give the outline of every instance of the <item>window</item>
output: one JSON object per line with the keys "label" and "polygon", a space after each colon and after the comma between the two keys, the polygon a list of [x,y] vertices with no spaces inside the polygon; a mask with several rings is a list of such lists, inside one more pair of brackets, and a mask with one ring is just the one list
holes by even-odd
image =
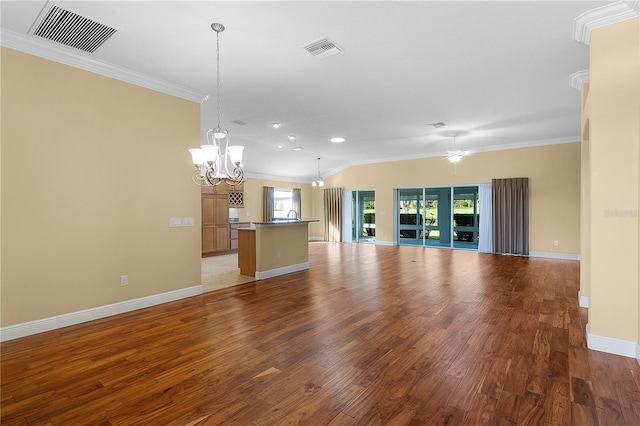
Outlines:
{"label": "window", "polygon": [[275,188],[274,193],[274,213],[273,217],[278,218],[286,218],[288,213],[293,209],[293,197],[291,189]]}

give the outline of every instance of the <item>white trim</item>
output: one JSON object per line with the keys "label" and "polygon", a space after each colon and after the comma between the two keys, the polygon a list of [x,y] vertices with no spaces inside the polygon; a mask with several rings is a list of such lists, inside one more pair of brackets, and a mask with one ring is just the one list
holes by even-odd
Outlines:
{"label": "white trim", "polygon": [[590,42],[591,32],[596,28],[628,20],[639,16],[640,12],[640,2],[637,0],[633,1],[619,1],[586,11],[574,19],[573,31],[575,40],[588,45]]}
{"label": "white trim", "polygon": [[589,82],[589,70],[583,70],[574,73],[570,75],[570,87],[580,91],[582,90],[583,85]]}
{"label": "white trim", "polygon": [[265,271],[256,271],[255,276],[256,280],[261,280],[290,273],[309,269],[309,262],[305,262],[299,264],[291,265]]}
{"label": "white trim", "polygon": [[198,295],[203,294],[203,285],[195,286],[116,303],[84,310],[9,326],[0,329],[0,341],[6,341],[39,333],[86,322],[127,312]]}
{"label": "white trim", "polygon": [[314,236],[310,236],[309,239],[309,241],[324,241],[324,238],[322,237]]}
{"label": "white trim", "polygon": [[392,241],[377,241],[377,239],[374,243],[375,245],[384,246],[392,246],[397,245]]}
{"label": "white trim", "polygon": [[578,254],[565,253],[549,252],[537,252],[531,251],[529,254],[530,257],[548,258],[568,260],[580,260],[580,255]]}
{"label": "white trim", "polygon": [[640,363],[640,344],[639,342],[636,346],[636,359],[639,365]]}
{"label": "white trim", "polygon": [[590,302],[589,297],[583,296],[579,290],[578,295],[579,307],[589,308]]}
{"label": "white trim", "polygon": [[33,36],[25,35],[3,28],[0,33],[0,45],[36,56],[74,67],[160,92],[188,100],[201,103],[205,99],[206,95],[187,87],[182,86],[135,71],[124,68],[90,57],[69,48],[40,40]]}
{"label": "white trim", "polygon": [[633,341],[592,334],[589,329],[589,325],[586,326],[587,346],[590,349],[599,351],[633,358],[637,358],[637,351],[638,343]]}

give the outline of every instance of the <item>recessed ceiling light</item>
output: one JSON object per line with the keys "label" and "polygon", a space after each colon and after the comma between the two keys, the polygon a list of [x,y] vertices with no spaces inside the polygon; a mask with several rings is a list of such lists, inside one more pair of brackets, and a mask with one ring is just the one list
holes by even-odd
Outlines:
{"label": "recessed ceiling light", "polygon": [[300,151],[304,149],[301,147],[294,147],[293,150],[296,151]]}
{"label": "recessed ceiling light", "polygon": [[274,123],[272,123],[272,127],[276,129],[279,128],[280,128],[281,124],[276,122]]}
{"label": "recessed ceiling light", "polygon": [[277,145],[277,148],[283,148],[283,145]]}
{"label": "recessed ceiling light", "polygon": [[333,143],[341,143],[346,141],[346,139],[342,137],[335,137],[330,139],[330,141]]}
{"label": "recessed ceiling light", "polygon": [[297,137],[294,135],[288,135],[288,139],[291,140],[293,140]]}

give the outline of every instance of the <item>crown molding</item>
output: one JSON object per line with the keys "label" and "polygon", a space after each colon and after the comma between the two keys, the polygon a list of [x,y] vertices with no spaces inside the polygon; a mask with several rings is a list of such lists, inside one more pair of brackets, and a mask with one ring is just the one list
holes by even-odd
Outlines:
{"label": "crown molding", "polygon": [[619,1],[587,11],[575,18],[573,27],[574,37],[577,41],[589,45],[592,30],[599,27],[609,25],[640,16],[640,1],[636,0]]}
{"label": "crown molding", "polygon": [[115,66],[106,62],[86,56],[68,48],[58,46],[48,42],[41,41],[32,37],[8,30],[2,29],[0,33],[0,45],[29,54],[88,71],[136,85],[191,101],[200,103],[206,95],[189,88],[177,85],[139,72]]}
{"label": "crown molding", "polygon": [[570,86],[575,89],[581,91],[583,85],[589,82],[589,70],[584,70],[580,71],[574,73],[570,75]]}

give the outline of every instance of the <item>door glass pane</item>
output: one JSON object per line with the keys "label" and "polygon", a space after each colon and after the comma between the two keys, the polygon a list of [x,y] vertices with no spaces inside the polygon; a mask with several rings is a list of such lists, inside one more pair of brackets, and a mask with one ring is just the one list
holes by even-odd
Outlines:
{"label": "door glass pane", "polygon": [[462,248],[477,249],[478,245],[479,214],[478,209],[478,187],[458,187],[454,188],[454,226],[453,239],[455,248]]}
{"label": "door glass pane", "polygon": [[399,191],[398,198],[399,225],[398,228],[400,244],[423,245],[423,236],[422,189],[404,189]]}
{"label": "door glass pane", "polygon": [[425,201],[424,205],[425,223],[424,229],[425,241],[425,245],[430,246],[439,246],[450,247],[451,243],[450,231],[451,223],[451,188],[425,188]]}
{"label": "door glass pane", "polygon": [[353,241],[360,242],[370,242],[375,240],[375,191],[360,191],[354,190],[352,193],[352,233]]}

